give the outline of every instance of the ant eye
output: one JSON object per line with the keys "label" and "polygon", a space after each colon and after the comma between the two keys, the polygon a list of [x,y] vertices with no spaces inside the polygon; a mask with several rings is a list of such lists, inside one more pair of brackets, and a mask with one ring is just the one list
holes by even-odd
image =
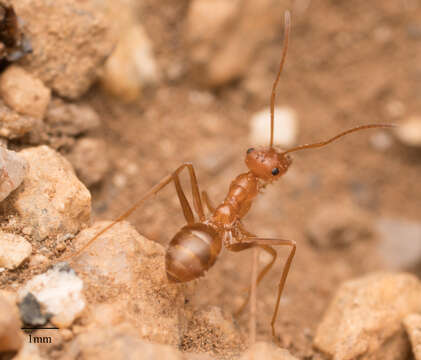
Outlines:
{"label": "ant eye", "polygon": [[278,168],[274,168],[273,170],[272,168],[272,175],[274,175],[274,176],[279,174],[280,170]]}
{"label": "ant eye", "polygon": [[255,150],[254,148],[250,148],[247,150],[247,154],[248,154]]}

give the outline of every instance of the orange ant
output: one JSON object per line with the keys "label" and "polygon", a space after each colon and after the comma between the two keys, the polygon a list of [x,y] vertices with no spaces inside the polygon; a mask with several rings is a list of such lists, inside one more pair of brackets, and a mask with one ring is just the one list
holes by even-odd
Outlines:
{"label": "orange ant", "polygon": [[[242,218],[248,213],[255,198],[266,186],[276,181],[287,172],[292,162],[289,153],[306,149],[322,147],[348,134],[365,129],[374,128],[392,127],[394,125],[380,124],[372,124],[364,125],[347,130],[327,140],[317,143],[301,145],[284,151],[273,146],[274,130],[274,108],[276,89],[285,62],[288,45],[290,29],[290,14],[287,10],[285,14],[285,33],[281,60],[278,72],[271,92],[271,126],[269,147],[249,148],[246,153],[245,162],[249,170],[238,176],[231,182],[227,196],[219,206],[213,207],[205,190],[201,195],[195,171],[191,163],[184,163],[171,174],[163,179],[151,189],[127,211],[99,232],[70,258],[76,257],[96,240],[101,235],[117,223],[125,219],[141,205],[173,181],[187,225],[180,229],[172,239],[167,248],[165,262],[168,281],[172,283],[181,283],[190,281],[203,276],[214,265],[223,246],[229,251],[238,252],[248,249],[262,249],[272,257],[271,261],[262,269],[256,280],[257,256],[255,251],[254,255],[253,266],[254,277],[247,297],[239,311],[243,310],[251,297],[252,305],[250,328],[250,341],[254,343],[256,322],[255,317],[256,287],[274,264],[278,254],[272,246],[288,246],[290,250],[280,278],[275,306],[271,322],[272,334],[275,338],[275,323],[277,316],[281,297],[287,277],[296,249],[296,241],[277,238],[260,238],[244,229]],[[194,209],[200,221],[196,221],[191,207],[185,195],[180,182],[179,175],[184,169],[188,169],[192,190]],[[203,200],[211,214],[206,218],[202,201]]]}

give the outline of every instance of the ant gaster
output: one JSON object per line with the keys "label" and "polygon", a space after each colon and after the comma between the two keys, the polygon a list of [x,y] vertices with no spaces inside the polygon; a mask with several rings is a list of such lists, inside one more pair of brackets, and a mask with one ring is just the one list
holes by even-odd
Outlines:
{"label": "ant gaster", "polygon": [[[273,143],[274,131],[274,109],[276,89],[285,61],[288,45],[290,29],[290,15],[288,10],[285,14],[285,33],[281,60],[278,73],[272,88],[271,101],[271,126],[269,146],[265,147],[249,148],[246,152],[245,162],[249,170],[238,176],[231,182],[228,193],[223,202],[215,208],[211,203],[206,192],[200,192],[195,171],[191,163],[184,163],[152,188],[127,211],[99,232],[70,258],[76,257],[102,234],[119,222],[126,218],[141,205],[170,183],[174,183],[176,192],[187,224],[180,229],[171,240],[166,252],[165,262],[168,281],[172,283],[183,283],[202,277],[215,263],[223,247],[230,251],[237,252],[253,248],[259,248],[271,255],[271,260],[260,272],[240,311],[242,310],[251,297],[255,304],[255,294],[253,290],[272,267],[277,257],[277,253],[272,246],[285,246],[289,248],[289,253],[279,281],[276,302],[271,322],[272,334],[275,338],[275,323],[277,316],[281,297],[289,270],[296,250],[296,241],[277,238],[261,238],[247,231],[243,226],[242,219],[249,211],[254,200],[266,186],[280,179],[288,170],[293,160],[288,154],[296,151],[324,146],[347,134],[365,129],[389,127],[393,125],[379,124],[363,125],[343,132],[325,141],[298,146],[285,151],[275,147]],[[179,175],[185,169],[189,172],[193,198],[193,204],[198,220],[196,220],[192,209],[185,195],[180,182]],[[203,202],[211,214],[207,218],[205,214]],[[253,329],[256,320],[251,328],[251,341],[254,341]]]}

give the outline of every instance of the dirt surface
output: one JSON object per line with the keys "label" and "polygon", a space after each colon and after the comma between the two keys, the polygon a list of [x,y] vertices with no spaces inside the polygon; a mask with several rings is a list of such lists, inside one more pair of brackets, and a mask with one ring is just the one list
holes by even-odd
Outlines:
{"label": "dirt surface", "polygon": [[[248,125],[252,114],[268,105],[272,85],[280,58],[282,43],[282,13],[279,14],[279,30],[272,39],[262,38],[262,48],[255,56],[248,72],[243,79],[213,90],[199,85],[197,79],[189,75],[189,65],[183,34],[189,1],[160,1],[145,0],[139,7],[140,18],[154,46],[158,65],[166,72],[178,63],[186,72],[174,81],[165,77],[157,87],[146,91],[137,103],[126,105],[104,93],[97,85],[82,100],[98,112],[103,126],[94,134],[106,142],[112,169],[102,182],[90,189],[93,196],[93,220],[108,220],[116,218],[155,184],[185,161],[192,161],[197,172],[201,189],[206,189],[214,203],[222,201],[233,178],[246,170],[244,163],[245,152],[250,146]],[[260,236],[297,240],[297,253],[289,275],[276,326],[281,346],[300,359],[324,358],[312,349],[313,334],[340,282],[371,271],[387,269],[377,251],[378,237],[374,236],[345,246],[318,248],[311,244],[306,236],[309,221],[328,204],[351,204],[374,219],[389,217],[420,221],[421,188],[418,184],[421,168],[420,153],[394,141],[388,149],[381,151],[372,146],[370,138],[381,131],[375,130],[353,135],[323,149],[294,154],[294,163],[286,175],[257,199],[245,220],[248,230]],[[300,130],[297,144],[320,141],[350,127],[367,123],[392,123],[421,112],[421,5],[414,0],[389,2],[356,0],[344,2],[334,1],[319,3],[310,1],[285,2],[284,8],[292,8],[292,30],[286,66],[278,89],[277,104],[292,107],[298,114]],[[205,278],[198,281],[188,300],[192,307],[217,306],[233,314],[241,303],[250,279],[251,253],[230,253],[225,251]],[[169,186],[128,219],[140,233],[165,245],[185,222],[173,187]],[[271,341],[270,323],[276,298],[277,285],[288,250],[278,249],[280,259],[259,287],[257,340]],[[184,350],[191,352],[206,350],[200,342],[184,341]],[[241,332],[248,333],[248,314],[246,310],[238,319]],[[19,271],[9,275],[19,277]]]}

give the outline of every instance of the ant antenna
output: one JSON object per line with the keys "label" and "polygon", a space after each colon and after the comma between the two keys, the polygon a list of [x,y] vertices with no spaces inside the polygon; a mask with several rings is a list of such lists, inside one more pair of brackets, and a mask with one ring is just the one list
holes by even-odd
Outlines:
{"label": "ant antenna", "polygon": [[325,141],[320,142],[311,144],[306,144],[295,147],[288,150],[282,153],[282,155],[289,153],[306,149],[323,147],[324,146],[350,133],[366,129],[375,128],[387,128],[396,127],[396,125],[392,124],[367,124],[369,125],[364,125],[349,129]]}
{"label": "ant antenna", "polygon": [[273,86],[272,90],[270,107],[271,115],[271,123],[270,144],[270,148],[274,147],[273,146],[274,132],[274,109],[276,92],[276,88],[280,78],[285,61],[288,47],[290,28],[291,26],[290,13],[287,9],[284,16],[285,18],[284,22],[285,22],[284,38],[281,61],[278,72],[275,80]]}

